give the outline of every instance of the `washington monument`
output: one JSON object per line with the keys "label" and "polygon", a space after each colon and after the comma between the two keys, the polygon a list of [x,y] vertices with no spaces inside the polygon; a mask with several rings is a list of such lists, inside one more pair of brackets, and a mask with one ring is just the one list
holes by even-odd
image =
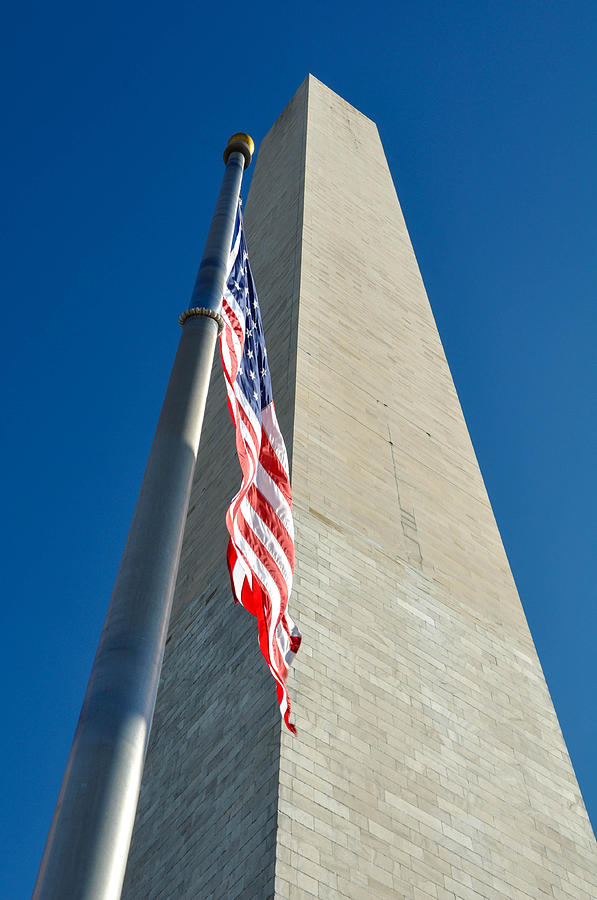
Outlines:
{"label": "washington monument", "polygon": [[298,736],[290,735],[281,720],[270,675],[259,652],[254,618],[232,604],[226,558],[225,508],[238,488],[239,470],[219,359],[214,364],[154,720],[124,887],[125,900],[156,898],[409,898],[421,900],[578,899],[597,897],[597,855],[595,842],[482,479],[375,124],[310,75],[262,141],[245,210],[247,243],[261,304],[276,406],[291,465],[296,541],[295,585],[290,603],[304,640],[288,679]]}

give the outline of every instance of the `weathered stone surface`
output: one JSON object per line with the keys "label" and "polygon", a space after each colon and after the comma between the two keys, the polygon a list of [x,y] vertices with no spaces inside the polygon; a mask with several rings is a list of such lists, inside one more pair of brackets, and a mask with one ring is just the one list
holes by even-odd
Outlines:
{"label": "weathered stone surface", "polygon": [[281,729],[271,679],[258,653],[253,620],[231,603],[225,565],[224,509],[240,480],[221,376],[216,369],[207,411],[173,617],[124,894],[126,899],[169,897],[383,898],[591,898],[597,895],[597,854],[595,842],[502,545],[374,123],[310,76],[262,142],[246,211],[246,230],[265,323],[277,409],[291,456],[297,539],[296,587],[290,606],[305,638],[289,680],[299,738]]}

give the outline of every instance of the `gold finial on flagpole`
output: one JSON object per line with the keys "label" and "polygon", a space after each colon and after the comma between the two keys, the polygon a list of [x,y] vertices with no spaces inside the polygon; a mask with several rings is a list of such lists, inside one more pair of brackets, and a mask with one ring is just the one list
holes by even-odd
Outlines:
{"label": "gold finial on flagpole", "polygon": [[245,169],[249,166],[255,148],[253,140],[247,133],[235,133],[230,138],[222,156],[226,165],[229,157],[232,152],[241,152],[245,159]]}

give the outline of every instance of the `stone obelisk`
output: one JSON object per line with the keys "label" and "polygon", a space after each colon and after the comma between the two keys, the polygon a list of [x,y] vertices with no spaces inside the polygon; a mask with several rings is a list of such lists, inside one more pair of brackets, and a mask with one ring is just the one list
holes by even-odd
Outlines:
{"label": "stone obelisk", "polygon": [[225,561],[224,511],[240,480],[222,374],[214,368],[153,729],[123,896],[127,898],[442,898],[589,898],[597,896],[597,849],[492,512],[375,125],[310,75],[261,143],[245,216],[247,239],[263,314],[276,406],[292,464],[297,560],[291,609],[304,637],[289,680],[298,738],[282,728],[272,680],[258,651],[255,621],[232,603]]}

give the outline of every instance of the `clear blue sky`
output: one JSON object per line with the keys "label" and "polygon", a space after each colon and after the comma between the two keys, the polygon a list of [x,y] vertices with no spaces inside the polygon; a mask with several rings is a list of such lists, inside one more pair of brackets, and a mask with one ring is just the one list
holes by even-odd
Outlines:
{"label": "clear blue sky", "polygon": [[597,4],[593,2],[385,2],[284,5],[272,3],[129,2],[39,3],[23,0],[4,15],[0,60],[2,100],[2,355],[4,399],[2,554],[2,705],[0,850],[1,898],[25,898],[31,892],[179,334],[177,317],[188,301],[222,172],[221,151],[230,132],[247,129],[258,143],[309,71],[377,122],[494,510],[588,810],[597,822],[595,606],[596,413],[597,153]]}

